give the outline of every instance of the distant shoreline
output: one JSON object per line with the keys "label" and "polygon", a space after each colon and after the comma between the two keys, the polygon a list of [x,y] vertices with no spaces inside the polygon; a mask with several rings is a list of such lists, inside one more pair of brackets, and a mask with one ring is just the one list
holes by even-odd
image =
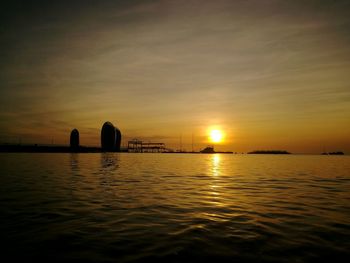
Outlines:
{"label": "distant shoreline", "polygon": [[73,152],[82,153],[96,153],[103,152],[101,148],[99,147],[91,147],[79,146],[79,148],[75,149],[73,149],[69,146],[57,146],[39,145],[36,144],[32,145],[0,145],[0,152],[17,152],[38,153],[75,153]]}
{"label": "distant shoreline", "polygon": [[291,154],[291,153],[284,150],[255,150],[257,151],[248,152],[248,154]]}
{"label": "distant shoreline", "polygon": [[[4,145],[0,145],[0,152],[7,153],[23,152],[24,153],[100,153],[104,152],[101,147],[94,147],[80,146],[74,149],[69,146],[39,145],[38,144],[30,145],[2,144]],[[179,152],[175,151],[170,152],[159,152],[162,153],[167,153],[171,154],[184,153],[201,154],[201,152],[189,152],[181,151]],[[220,151],[219,152],[203,153],[206,154],[213,154],[217,153],[224,154],[233,154],[233,152],[228,151],[224,152]],[[119,152],[136,153],[134,152],[130,152],[126,149],[122,149],[121,151],[113,151],[115,152]],[[145,153],[153,153],[151,152],[142,152]]]}
{"label": "distant shoreline", "polygon": [[[87,146],[81,146],[77,149],[73,149],[69,146],[55,145],[43,145],[33,144],[29,145],[15,144],[2,144],[0,147],[0,153],[102,153],[104,152],[101,147]],[[162,152],[160,153],[175,154],[237,154],[241,155],[250,154],[258,154],[262,155],[266,154],[273,155],[286,155],[284,154],[293,155],[298,155],[302,154],[311,155],[347,155],[342,152],[318,153],[291,153],[286,151],[272,150],[258,150],[245,153],[237,153],[230,151],[216,151],[212,152],[188,151],[172,151]],[[126,149],[122,149],[118,152],[131,153],[135,152],[130,152]],[[150,152],[142,152],[145,153],[152,153]]]}

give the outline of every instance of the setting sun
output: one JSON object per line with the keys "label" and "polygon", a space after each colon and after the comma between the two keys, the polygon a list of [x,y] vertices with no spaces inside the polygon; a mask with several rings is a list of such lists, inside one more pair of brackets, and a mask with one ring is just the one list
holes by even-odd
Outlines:
{"label": "setting sun", "polygon": [[210,141],[214,143],[218,143],[222,142],[223,138],[223,135],[221,131],[216,129],[215,130],[211,130],[210,133]]}

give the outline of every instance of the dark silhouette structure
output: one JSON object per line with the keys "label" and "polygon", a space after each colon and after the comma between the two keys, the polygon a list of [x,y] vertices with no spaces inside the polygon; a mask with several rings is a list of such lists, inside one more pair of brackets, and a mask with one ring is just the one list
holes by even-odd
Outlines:
{"label": "dark silhouette structure", "polygon": [[120,151],[121,141],[121,133],[119,129],[117,128],[115,128],[116,134],[116,150],[119,151]]}
{"label": "dark silhouette structure", "polygon": [[216,151],[214,150],[214,146],[207,146],[207,147],[200,151],[200,153],[209,154],[213,154],[217,153],[224,154],[233,154],[233,152],[231,151]]}
{"label": "dark silhouette structure", "polygon": [[340,151],[336,151],[338,152],[323,152],[322,155],[344,155],[344,152]]}
{"label": "dark silhouette structure", "polygon": [[157,152],[157,153],[166,151],[165,150],[165,145],[164,143],[154,142],[150,142],[146,143],[141,141],[137,139],[132,139],[134,140],[128,141],[128,152],[141,152],[139,153],[148,152]]}
{"label": "dark silhouette structure", "polygon": [[207,146],[207,147],[199,152],[203,153],[215,153],[214,148],[213,146]]}
{"label": "dark silhouette structure", "polygon": [[70,146],[71,150],[76,151],[79,149],[79,131],[77,129],[73,129],[71,132],[70,137]]}
{"label": "dark silhouette structure", "polygon": [[102,127],[101,134],[101,145],[102,151],[113,152],[115,151],[118,152],[120,151],[121,139],[121,133],[119,129],[115,127],[114,126],[113,124],[109,122],[105,122]]}

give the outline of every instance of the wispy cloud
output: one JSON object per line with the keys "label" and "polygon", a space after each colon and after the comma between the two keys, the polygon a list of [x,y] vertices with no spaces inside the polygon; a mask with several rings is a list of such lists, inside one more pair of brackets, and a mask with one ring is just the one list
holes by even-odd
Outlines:
{"label": "wispy cloud", "polygon": [[[0,70],[0,129],[12,135],[17,129],[38,134],[50,131],[57,137],[65,138],[68,127],[80,127],[88,134],[88,127],[98,130],[104,120],[113,121],[130,133],[130,137],[140,135],[171,139],[180,129],[187,133],[193,129],[200,134],[206,125],[221,123],[227,130],[246,131],[253,127],[256,132],[276,130],[283,134],[286,128],[291,129],[299,142],[310,129],[302,120],[320,124],[326,122],[330,128],[350,131],[350,126],[342,120],[350,117],[349,63],[350,51],[350,20],[347,14],[350,6],[348,1],[284,1],[277,0],[261,1],[199,1],[100,1],[96,3],[81,1],[70,2],[62,1],[46,4],[12,4],[6,7],[0,30]],[[244,141],[254,141],[254,135],[236,134]],[[98,144],[98,136],[91,136],[91,143]],[[330,137],[338,137],[335,131]]]}

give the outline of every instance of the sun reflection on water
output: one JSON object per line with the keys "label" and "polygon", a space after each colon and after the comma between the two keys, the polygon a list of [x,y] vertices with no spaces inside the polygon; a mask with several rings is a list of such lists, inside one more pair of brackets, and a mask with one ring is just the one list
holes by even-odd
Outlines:
{"label": "sun reflection on water", "polygon": [[212,165],[211,169],[213,177],[214,176],[219,176],[220,174],[220,157],[221,159],[220,155],[216,154],[212,155]]}
{"label": "sun reflection on water", "polygon": [[217,206],[221,206],[220,187],[218,184],[219,177],[220,175],[221,159],[220,155],[216,154],[212,154],[210,160],[210,166],[209,171],[212,178],[209,183],[209,190],[207,198],[208,199],[207,201],[212,205]]}

